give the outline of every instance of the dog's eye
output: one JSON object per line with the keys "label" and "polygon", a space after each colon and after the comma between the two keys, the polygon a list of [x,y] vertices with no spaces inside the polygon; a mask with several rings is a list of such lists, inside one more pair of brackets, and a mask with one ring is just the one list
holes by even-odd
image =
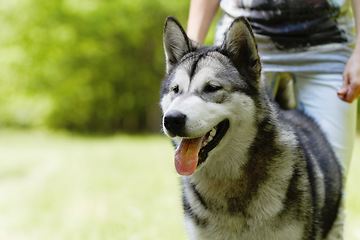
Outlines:
{"label": "dog's eye", "polygon": [[176,85],[172,87],[171,90],[172,91],[176,94],[179,92],[179,87],[180,86]]}
{"label": "dog's eye", "polygon": [[204,91],[206,93],[212,93],[218,91],[222,89],[222,87],[217,85],[207,84],[204,88],[203,92]]}

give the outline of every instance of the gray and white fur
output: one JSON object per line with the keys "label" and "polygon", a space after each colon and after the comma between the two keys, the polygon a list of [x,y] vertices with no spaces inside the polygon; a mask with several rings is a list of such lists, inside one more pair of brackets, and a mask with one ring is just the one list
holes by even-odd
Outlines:
{"label": "gray and white fur", "polygon": [[163,114],[163,129],[165,134],[171,138],[176,148],[184,140],[203,138],[202,147],[198,154],[198,162],[195,171],[182,177],[183,201],[186,228],[190,239],[215,240],[224,239],[265,240],[316,240],[331,238],[333,224],[337,216],[342,193],[342,173],[338,162],[330,145],[314,120],[297,110],[281,110],[268,93],[261,79],[261,64],[252,30],[247,20],[241,17],[235,20],[227,32],[222,46],[202,46],[190,40],[176,19],[168,16],[164,29],[164,45],[166,56],[166,69],[167,73],[162,86],[160,103]]}

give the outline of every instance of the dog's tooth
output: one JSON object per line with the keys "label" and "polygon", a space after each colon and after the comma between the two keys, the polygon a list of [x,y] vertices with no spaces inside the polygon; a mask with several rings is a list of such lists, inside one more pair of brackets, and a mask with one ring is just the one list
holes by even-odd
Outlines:
{"label": "dog's tooth", "polygon": [[216,127],[212,129],[209,134],[208,139],[204,142],[203,142],[201,147],[203,147],[207,145],[207,144],[213,140],[213,138],[216,134]]}
{"label": "dog's tooth", "polygon": [[206,141],[202,144],[202,147],[206,146],[211,140],[212,142],[213,137],[210,135]]}
{"label": "dog's tooth", "polygon": [[216,134],[216,129],[215,128],[211,130],[210,135],[212,137],[214,137]]}

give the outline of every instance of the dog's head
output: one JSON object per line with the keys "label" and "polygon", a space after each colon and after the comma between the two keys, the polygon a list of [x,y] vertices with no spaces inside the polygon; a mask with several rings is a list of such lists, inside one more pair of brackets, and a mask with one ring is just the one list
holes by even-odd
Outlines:
{"label": "dog's head", "polygon": [[[219,150],[226,147],[231,143],[235,133],[239,134],[240,129],[246,130],[252,123],[255,112],[255,105],[254,96],[259,94],[261,66],[257,50],[257,46],[249,22],[244,18],[238,18],[232,24],[226,34],[223,44],[218,47],[202,46],[190,40],[181,26],[176,19],[168,16],[164,29],[164,46],[166,57],[166,65],[167,75],[162,87],[161,106],[163,113],[163,129],[166,135],[173,139],[177,147],[175,154],[175,166],[180,175],[192,175],[197,167],[204,166],[206,161],[212,161],[212,156]],[[237,136],[241,138],[245,136]]]}

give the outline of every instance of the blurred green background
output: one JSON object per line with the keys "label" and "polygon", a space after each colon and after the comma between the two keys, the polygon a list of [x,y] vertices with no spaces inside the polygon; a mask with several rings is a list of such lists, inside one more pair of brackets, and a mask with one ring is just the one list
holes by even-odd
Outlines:
{"label": "blurred green background", "polygon": [[[83,0],[74,1],[68,0],[49,1],[37,0],[0,0],[0,240],[59,239],[135,239],[186,239],[182,216],[179,178],[173,167],[173,150],[169,140],[156,134],[160,133],[159,90],[165,67],[162,45],[162,31],[165,18],[169,15],[174,15],[185,25],[190,1],[144,0],[125,1]],[[360,197],[356,184],[360,181],[359,136],[349,177],[347,240],[360,239]],[[214,23],[205,43],[211,44],[214,31]],[[126,135],[134,132],[138,135]]]}
{"label": "blurred green background", "polygon": [[56,129],[65,129],[76,132],[87,133],[112,133],[121,131],[132,132],[146,131],[151,133],[160,129],[160,117],[158,105],[160,83],[164,74],[164,55],[162,45],[162,31],[165,18],[169,15],[173,15],[185,22],[189,1],[143,0],[118,0],[114,1],[86,0],[73,1],[69,0],[48,1],[38,0],[25,0],[5,1],[0,2],[0,114],[0,127],[6,126],[27,128],[43,126]]}

